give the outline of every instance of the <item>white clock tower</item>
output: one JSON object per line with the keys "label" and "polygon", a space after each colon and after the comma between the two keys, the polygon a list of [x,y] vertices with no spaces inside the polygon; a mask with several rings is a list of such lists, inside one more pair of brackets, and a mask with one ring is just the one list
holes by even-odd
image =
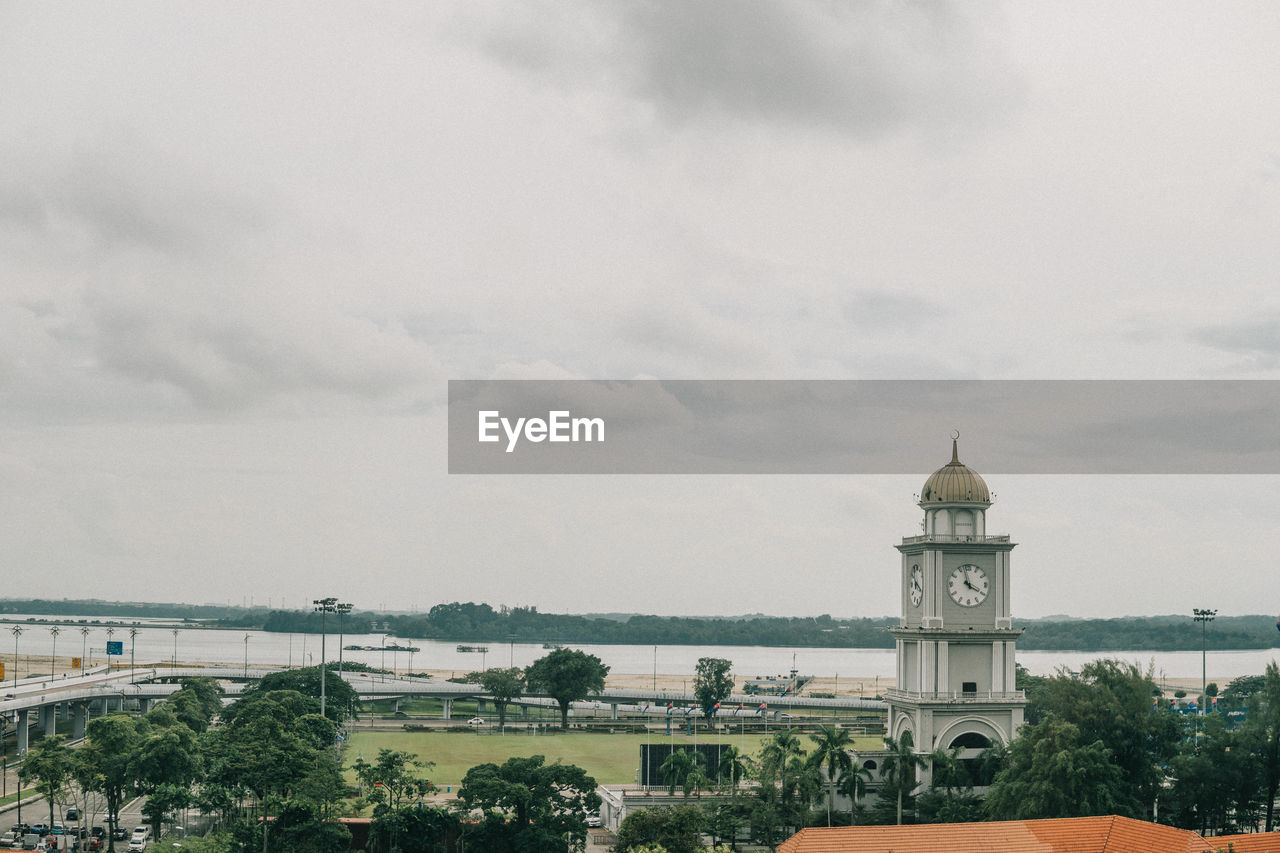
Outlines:
{"label": "white clock tower", "polygon": [[985,515],[993,500],[983,477],[959,461],[957,444],[953,439],[952,460],[927,478],[918,499],[924,514],[923,535],[907,537],[900,543],[902,620],[891,632],[896,639],[897,687],[887,692],[889,736],[898,739],[909,730],[917,753],[928,754],[936,748],[962,748],[961,759],[975,758],[987,746],[1009,743],[1022,723],[1026,697],[1015,688],[1015,639],[1023,632],[1012,627],[1010,600],[1010,553],[1014,546],[1008,535],[989,535]]}

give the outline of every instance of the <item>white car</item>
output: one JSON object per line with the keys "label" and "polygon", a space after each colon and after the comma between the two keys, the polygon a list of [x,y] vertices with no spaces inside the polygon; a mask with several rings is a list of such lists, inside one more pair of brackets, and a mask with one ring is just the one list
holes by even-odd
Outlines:
{"label": "white car", "polygon": [[482,718],[478,717],[473,717],[467,721],[467,725],[475,727],[480,726],[486,725],[486,721]]}
{"label": "white car", "polygon": [[145,826],[138,826],[133,831],[127,849],[130,851],[141,851],[145,850],[151,833],[150,827]]}

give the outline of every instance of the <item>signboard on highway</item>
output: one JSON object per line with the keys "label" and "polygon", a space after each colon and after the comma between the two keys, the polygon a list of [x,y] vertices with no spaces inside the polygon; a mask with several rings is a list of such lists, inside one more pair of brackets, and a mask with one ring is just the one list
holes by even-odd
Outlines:
{"label": "signboard on highway", "polygon": [[76,669],[81,668],[82,664],[82,659],[79,657],[72,657],[71,668]]}
{"label": "signboard on highway", "polygon": [[106,651],[107,655],[122,655],[122,648],[123,644],[122,641],[108,641],[106,645]]}

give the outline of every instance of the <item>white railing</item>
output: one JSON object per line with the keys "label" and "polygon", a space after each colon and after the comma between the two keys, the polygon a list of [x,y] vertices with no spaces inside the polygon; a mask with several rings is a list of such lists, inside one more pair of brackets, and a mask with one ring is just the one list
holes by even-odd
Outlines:
{"label": "white railing", "polygon": [[1026,701],[1025,692],[1021,690],[1009,691],[945,691],[923,692],[892,688],[885,691],[886,698],[915,701]]}
{"label": "white railing", "polygon": [[901,543],[908,544],[927,542],[950,543],[1007,543],[1011,540],[1009,535],[995,535],[989,536],[954,534],[929,534],[920,536],[904,537]]}

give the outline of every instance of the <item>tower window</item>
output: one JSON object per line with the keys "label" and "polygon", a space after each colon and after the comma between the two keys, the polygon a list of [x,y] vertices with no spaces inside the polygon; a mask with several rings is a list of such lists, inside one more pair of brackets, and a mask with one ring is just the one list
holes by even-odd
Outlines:
{"label": "tower window", "polygon": [[977,691],[977,683],[975,682],[967,681],[962,683],[962,693],[966,695],[976,695]]}

